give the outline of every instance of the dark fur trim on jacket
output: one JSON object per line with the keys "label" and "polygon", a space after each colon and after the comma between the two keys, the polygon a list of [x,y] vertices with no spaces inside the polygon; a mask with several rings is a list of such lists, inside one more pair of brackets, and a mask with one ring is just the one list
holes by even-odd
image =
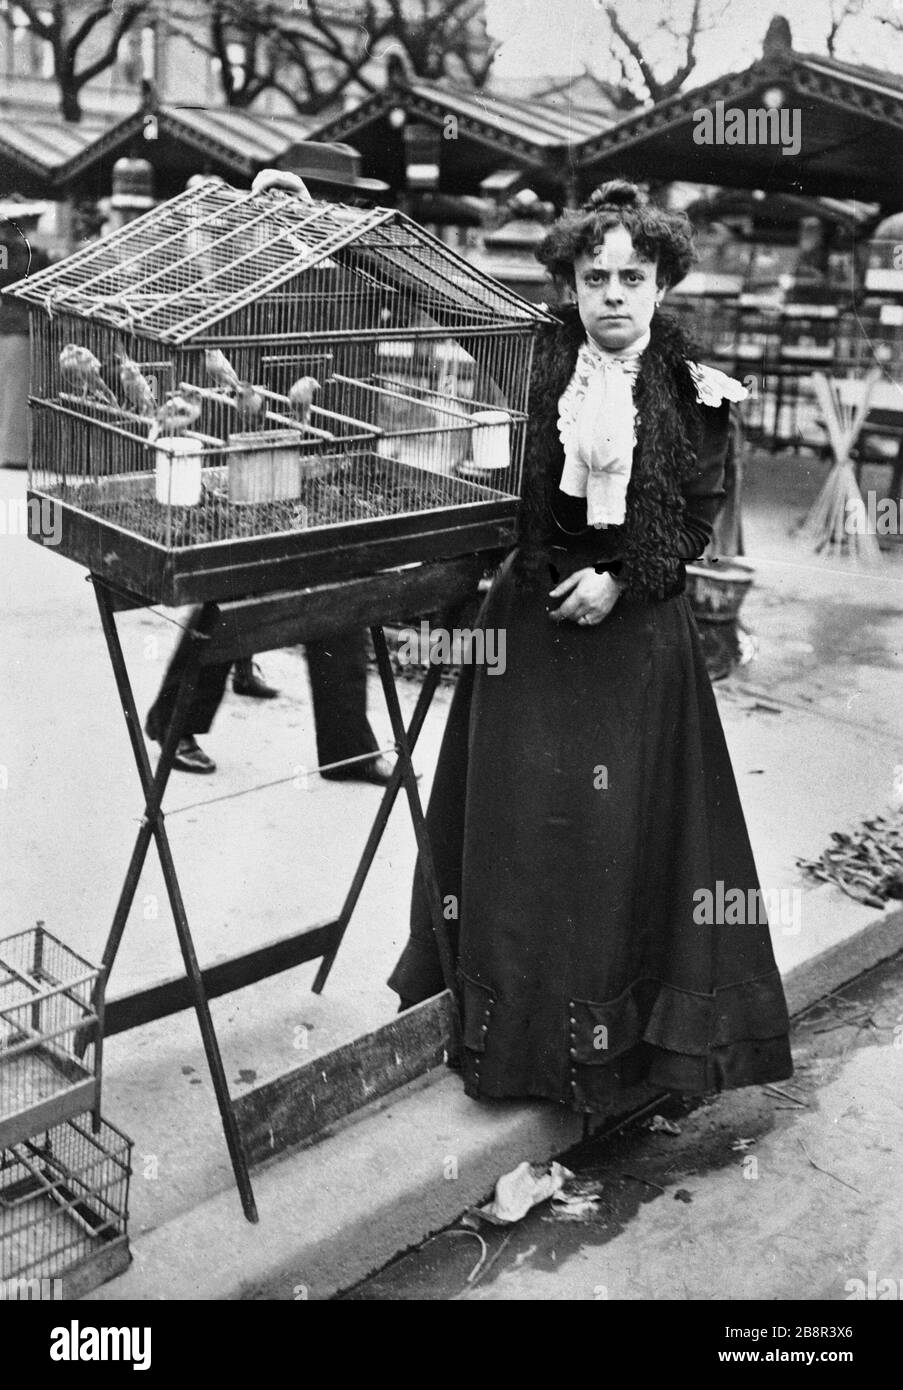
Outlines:
{"label": "dark fur trim on jacket", "polygon": [[[702,425],[694,384],[686,360],[694,351],[674,319],[657,313],[652,321],[650,344],[643,354],[635,388],[637,435],[623,527],[624,559],[619,576],[629,597],[646,600],[663,598],[681,584],[682,571],[678,548],[684,505],[681,485],[697,471],[697,451]],[[547,537],[552,497],[559,485],[565,455],[558,432],[558,402],[572,375],[585,333],[575,308],[559,310],[560,322],[542,329],[535,348],[526,439],[524,484],[518,514],[518,551],[514,569],[522,586],[533,588],[548,581]]]}

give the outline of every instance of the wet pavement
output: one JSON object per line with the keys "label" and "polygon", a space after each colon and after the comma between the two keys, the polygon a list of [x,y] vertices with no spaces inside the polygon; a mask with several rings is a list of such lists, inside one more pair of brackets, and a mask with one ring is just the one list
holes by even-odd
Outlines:
{"label": "wet pavement", "polygon": [[681,1131],[652,1130],[648,1110],[619,1128],[614,1124],[561,1158],[577,1177],[577,1191],[598,1197],[592,1214],[578,1219],[554,1215],[549,1202],[535,1208],[519,1224],[501,1229],[481,1222],[476,1233],[457,1223],[340,1297],[344,1301],[415,1300],[760,1299],[845,1300],[855,1293],[857,1280],[903,1277],[903,1233],[898,1222],[903,1178],[898,1158],[903,1116],[899,1102],[903,1062],[903,958],[897,957],[806,1012],[793,1027],[794,1077],[778,1085],[726,1093],[695,1104],[665,1097],[649,1107]]}
{"label": "wet pavement", "polygon": [[903,715],[900,692],[903,669],[903,543],[884,551],[878,570],[856,569],[829,556],[817,558],[792,537],[827,474],[827,465],[804,455],[774,455],[754,452],[747,466],[744,507],[746,551],[757,576],[740,616],[755,635],[757,649],[754,663],[736,673],[732,683],[753,686],[775,697],[806,704],[833,717],[898,737],[903,762]]}

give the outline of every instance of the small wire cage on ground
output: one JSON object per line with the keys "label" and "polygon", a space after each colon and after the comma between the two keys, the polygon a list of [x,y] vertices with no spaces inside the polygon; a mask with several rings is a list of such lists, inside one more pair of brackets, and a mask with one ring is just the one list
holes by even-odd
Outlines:
{"label": "small wire cage on ground", "polygon": [[421,559],[439,558],[508,543],[519,492],[534,332],[549,315],[495,281],[396,210],[311,202],[277,189],[254,195],[208,180],[11,290],[32,307],[32,492],[60,507],[61,534],[54,521],[54,546],[118,586],[154,601],[178,602],[241,596]]}
{"label": "small wire cage on ground", "polygon": [[62,1280],[62,1298],[75,1298],[125,1269],[130,1261],[127,1234],[132,1142],[116,1128],[103,1120],[95,1134],[89,1116],[56,1125],[40,1135],[0,1149],[0,1279],[8,1287],[11,1281]]}
{"label": "small wire cage on ground", "polygon": [[39,925],[0,941],[0,1149],[51,1125],[99,1105],[101,1059],[99,1042],[102,1025],[102,990],[99,971]]}

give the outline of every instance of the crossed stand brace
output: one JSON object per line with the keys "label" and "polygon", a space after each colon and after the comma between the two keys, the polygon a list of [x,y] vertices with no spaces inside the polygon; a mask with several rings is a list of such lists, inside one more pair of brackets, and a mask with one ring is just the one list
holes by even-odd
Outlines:
{"label": "crossed stand brace", "polygon": [[[196,1012],[235,1179],[247,1220],[258,1221],[245,1148],[230,1094],[208,1000],[303,962],[321,958],[313,989],[322,992],[402,785],[406,794],[446,988],[455,996],[454,964],[435,868],[411,756],[439,681],[440,667],[431,662],[409,724],[405,727],[382,624],[396,614],[439,612],[447,629],[476,591],[488,557],[472,555],[307,589],[202,607],[190,630],[193,639],[155,770],[151,767],[115,620],[115,612],[148,606],[146,599],[113,588],[98,575],[90,575],[144,798],[144,812],[103,955],[101,979],[106,982],[114,965],[151,840],[155,840],[185,968],[184,976],[106,1002],[105,1032],[108,1036],[193,1006]],[[229,663],[247,654],[300,643],[362,625],[369,626],[397,752],[397,761],[338,917],[208,968],[199,966],[166,829],[162,804],[182,728],[204,666]]]}

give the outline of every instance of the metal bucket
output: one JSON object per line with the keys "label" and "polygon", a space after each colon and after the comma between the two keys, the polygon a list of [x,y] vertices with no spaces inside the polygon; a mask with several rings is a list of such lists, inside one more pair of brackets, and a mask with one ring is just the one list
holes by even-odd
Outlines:
{"label": "metal bucket", "polygon": [[687,594],[697,620],[701,622],[718,623],[729,623],[735,621],[754,578],[754,572],[751,567],[733,559],[723,561],[691,564],[686,566],[687,582]]}

